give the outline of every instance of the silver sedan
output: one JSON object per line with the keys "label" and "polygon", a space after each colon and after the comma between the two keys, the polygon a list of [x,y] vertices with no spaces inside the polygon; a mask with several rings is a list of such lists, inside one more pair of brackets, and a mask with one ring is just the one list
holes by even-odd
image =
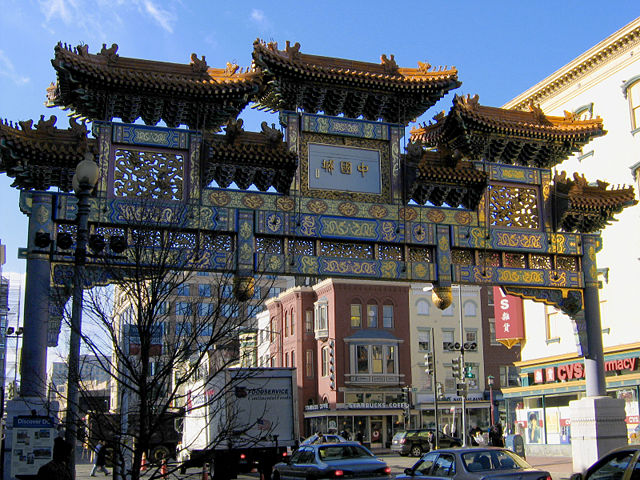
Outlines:
{"label": "silver sedan", "polygon": [[405,469],[404,473],[396,476],[396,480],[416,480],[420,479],[439,480],[552,480],[549,472],[533,468],[520,457],[509,450],[491,447],[468,447],[436,450],[426,454],[412,467]]}

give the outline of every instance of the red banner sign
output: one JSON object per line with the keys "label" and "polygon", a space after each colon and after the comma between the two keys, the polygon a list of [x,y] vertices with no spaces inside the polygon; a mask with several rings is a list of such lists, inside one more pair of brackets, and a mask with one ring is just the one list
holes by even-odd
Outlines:
{"label": "red banner sign", "polygon": [[523,302],[521,298],[505,294],[500,287],[493,287],[494,299],[495,332],[496,336],[496,340],[510,348],[514,345],[521,342],[525,339],[523,306]]}

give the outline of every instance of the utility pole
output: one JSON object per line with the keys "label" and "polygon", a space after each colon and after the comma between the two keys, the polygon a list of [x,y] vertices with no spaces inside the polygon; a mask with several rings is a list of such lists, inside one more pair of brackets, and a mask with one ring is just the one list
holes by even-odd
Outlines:
{"label": "utility pole", "polygon": [[435,427],[434,448],[439,449],[439,412],[438,399],[440,392],[438,391],[437,374],[437,365],[435,349],[435,344],[434,329],[431,327],[430,334],[430,345],[431,353],[428,353],[424,356],[426,364],[425,372],[433,377],[432,382],[432,388],[434,396],[434,413]]}
{"label": "utility pole", "polygon": [[461,404],[462,410],[461,414],[462,434],[461,436],[462,440],[462,445],[464,448],[467,444],[466,411],[466,382],[464,370],[465,369],[464,354],[465,349],[463,320],[462,297],[461,291],[463,286],[459,283],[458,288],[458,305],[459,317],[460,339],[460,358],[459,356],[460,368],[459,379],[462,386]]}

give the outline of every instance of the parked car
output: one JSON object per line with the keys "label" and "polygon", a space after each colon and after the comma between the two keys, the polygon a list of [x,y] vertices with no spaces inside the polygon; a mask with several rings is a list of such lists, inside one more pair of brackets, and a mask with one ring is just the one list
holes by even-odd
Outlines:
{"label": "parked car", "polygon": [[336,434],[314,434],[301,442],[301,445],[313,444],[318,443],[338,443],[348,441],[343,437]]}
{"label": "parked car", "polygon": [[397,475],[396,480],[410,480],[444,478],[451,480],[490,480],[494,479],[507,480],[551,480],[550,472],[533,468],[521,458],[512,452],[503,448],[493,447],[466,447],[451,449],[440,449],[427,453],[413,466],[404,470],[404,474]]}
{"label": "parked car", "polygon": [[378,480],[390,479],[390,467],[383,461],[377,458],[366,448],[356,442],[312,444],[301,445],[299,449],[281,463],[275,465],[272,478],[276,480],[298,480],[302,479],[313,480],[323,478],[369,479]]}
{"label": "parked car", "polygon": [[[399,431],[392,437],[391,450],[403,456],[409,455],[416,456],[420,456],[431,449],[429,441],[429,436],[435,433],[435,429],[421,429],[417,430],[413,430]],[[440,431],[438,439],[439,448],[447,448],[460,446],[462,443],[460,439],[446,434]]]}
{"label": "parked car", "polygon": [[603,456],[583,473],[576,473],[571,476],[569,480],[601,480],[605,479],[618,480],[635,478],[640,467],[639,457],[640,455],[640,445],[629,445],[614,450]]}

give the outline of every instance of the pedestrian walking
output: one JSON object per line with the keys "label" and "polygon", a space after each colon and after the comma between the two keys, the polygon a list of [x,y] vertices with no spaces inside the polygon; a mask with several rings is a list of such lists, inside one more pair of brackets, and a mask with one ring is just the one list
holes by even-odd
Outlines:
{"label": "pedestrian walking", "polygon": [[96,471],[99,469],[107,476],[109,473],[105,467],[106,461],[106,447],[104,441],[100,440],[97,445],[94,451],[94,465],[91,471],[90,476],[95,476]]}

